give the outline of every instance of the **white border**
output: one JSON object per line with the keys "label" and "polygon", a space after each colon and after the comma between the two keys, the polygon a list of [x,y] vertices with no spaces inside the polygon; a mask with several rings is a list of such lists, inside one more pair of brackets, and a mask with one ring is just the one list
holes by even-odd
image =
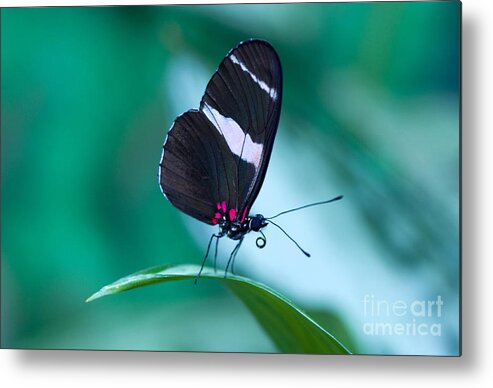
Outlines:
{"label": "white border", "polygon": [[[493,57],[491,46],[493,39],[492,0],[464,0],[463,5],[463,286],[463,358],[395,357],[375,357],[357,356],[349,357],[229,354],[157,353],[62,351],[30,351],[0,350],[0,385],[11,388],[22,387],[135,387],[159,386],[180,387],[223,387],[281,386],[286,387],[335,386],[422,387],[439,386],[454,387],[485,386],[493,380],[491,362],[493,322],[492,318],[493,272],[493,246],[491,242],[493,211],[493,127],[491,107],[493,99]],[[2,6],[72,5],[66,1],[23,1],[3,0]],[[159,1],[120,1],[105,1],[104,4],[162,4],[167,2]],[[101,1],[75,1],[76,5],[103,4]],[[179,3],[206,3],[183,0]]]}

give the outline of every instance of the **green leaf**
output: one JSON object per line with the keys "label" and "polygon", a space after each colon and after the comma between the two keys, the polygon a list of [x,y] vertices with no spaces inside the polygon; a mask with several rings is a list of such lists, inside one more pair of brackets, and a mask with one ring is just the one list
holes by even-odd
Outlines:
{"label": "green leaf", "polygon": [[[286,353],[341,354],[351,354],[335,337],[325,330],[284,296],[264,285],[247,278],[230,274],[225,278],[222,273],[206,267],[201,274],[201,278],[209,278],[221,281],[235,294],[240,298],[253,314],[280,351]],[[85,301],[89,302],[105,296],[156,283],[180,280],[194,279],[200,268],[195,265],[164,265],[140,271],[120,279],[115,282],[104,287]]]}

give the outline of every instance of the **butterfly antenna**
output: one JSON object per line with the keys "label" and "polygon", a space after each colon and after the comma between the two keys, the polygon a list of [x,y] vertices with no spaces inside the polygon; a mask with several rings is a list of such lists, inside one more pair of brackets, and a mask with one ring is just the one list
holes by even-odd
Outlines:
{"label": "butterfly antenna", "polygon": [[256,239],[256,246],[261,249],[263,249],[265,247],[266,243],[266,237],[262,230],[259,230],[259,233],[263,236]]}
{"label": "butterfly antenna", "polygon": [[282,227],[272,221],[269,221],[269,222],[281,230],[296,246],[308,257],[312,256],[302,248]]}
{"label": "butterfly antenna", "polygon": [[309,204],[299,207],[291,209],[281,212],[274,216],[266,218],[266,220],[270,220],[287,213],[297,211],[306,208],[320,205],[325,204],[336,201],[340,200],[344,197],[341,195],[336,197],[329,200],[313,203]]}

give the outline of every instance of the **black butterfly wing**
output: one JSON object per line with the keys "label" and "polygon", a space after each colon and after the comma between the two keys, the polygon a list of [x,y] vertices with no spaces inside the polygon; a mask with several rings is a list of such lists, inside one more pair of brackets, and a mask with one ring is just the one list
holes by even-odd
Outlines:
{"label": "black butterfly wing", "polygon": [[246,216],[259,192],[265,176],[280,116],[282,89],[282,70],[278,56],[270,44],[260,40],[250,40],[240,44],[229,52],[208,84],[198,111],[189,111],[178,118],[172,127],[165,143],[160,168],[160,184],[163,192],[175,207],[200,220],[212,224],[218,210],[225,206],[224,213],[241,220]]}
{"label": "black butterfly wing", "polygon": [[282,93],[282,70],[279,58],[273,47],[267,42],[260,40],[251,40],[242,43],[232,50],[223,61],[209,83],[201,102],[200,108],[223,133],[231,152],[238,159],[237,172],[237,200],[235,206],[240,216],[249,211],[259,192],[264,179],[280,117]]}
{"label": "black butterfly wing", "polygon": [[202,112],[195,110],[191,110],[178,117],[168,133],[163,149],[159,172],[159,180],[162,192],[173,205],[190,216],[212,225],[214,216],[217,211],[217,204],[230,203],[235,200],[235,187],[230,186],[236,182],[236,164],[231,153],[223,152],[226,145],[224,139]]}

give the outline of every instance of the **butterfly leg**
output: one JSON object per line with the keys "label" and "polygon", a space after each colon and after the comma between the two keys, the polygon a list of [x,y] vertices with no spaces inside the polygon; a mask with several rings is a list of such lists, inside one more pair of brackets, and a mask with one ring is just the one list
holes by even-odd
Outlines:
{"label": "butterfly leg", "polygon": [[235,274],[234,266],[236,259],[237,254],[242,243],[244,237],[242,237],[237,245],[236,251],[233,256],[231,264],[231,270],[232,274]]}
{"label": "butterfly leg", "polygon": [[209,253],[211,245],[213,239],[216,238],[216,243],[217,245],[217,241],[224,235],[218,234],[220,235],[213,234],[210,239],[207,248],[206,253],[204,258],[200,269],[199,272],[195,278],[194,283],[195,284],[197,284],[198,279],[200,276],[202,272]]}
{"label": "butterfly leg", "polygon": [[231,253],[230,257],[227,263],[226,270],[225,268],[225,273],[224,277],[226,277],[228,269],[231,263],[231,271],[234,275],[234,263],[236,256],[243,241],[244,237],[243,235]]}
{"label": "butterfly leg", "polygon": [[216,263],[217,265],[217,260],[218,246],[219,238],[217,238],[216,241],[215,246],[214,263],[214,272],[216,272],[217,268]]}

